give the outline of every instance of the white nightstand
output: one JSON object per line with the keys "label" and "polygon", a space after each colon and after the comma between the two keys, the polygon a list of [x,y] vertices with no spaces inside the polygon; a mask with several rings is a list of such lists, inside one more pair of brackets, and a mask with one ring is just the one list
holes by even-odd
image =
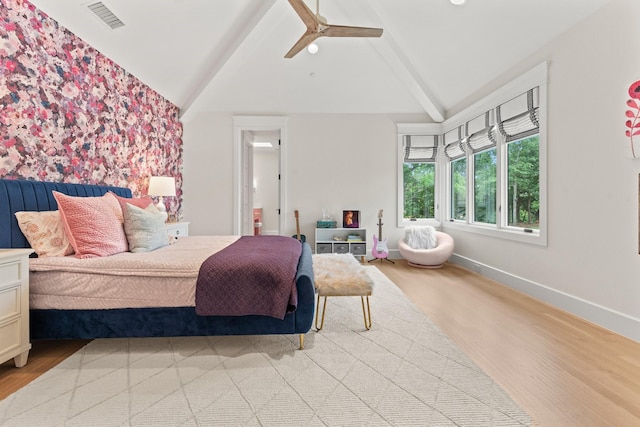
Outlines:
{"label": "white nightstand", "polygon": [[174,237],[183,237],[188,236],[189,232],[188,231],[189,226],[189,222],[167,222],[166,226],[169,236]]}
{"label": "white nightstand", "polygon": [[0,364],[13,358],[16,367],[22,367],[27,363],[28,355],[31,348],[29,329],[29,256],[33,251],[32,249],[1,249],[0,254]]}

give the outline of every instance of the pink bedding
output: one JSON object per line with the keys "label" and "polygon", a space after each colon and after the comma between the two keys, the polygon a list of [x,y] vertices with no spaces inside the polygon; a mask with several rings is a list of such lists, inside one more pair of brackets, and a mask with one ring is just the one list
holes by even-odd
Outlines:
{"label": "pink bedding", "polygon": [[195,286],[200,266],[204,260],[237,240],[240,236],[190,236],[178,239],[176,243],[151,252],[141,253],[126,252],[106,257],[79,259],[72,256],[30,259],[30,309],[100,309],[195,306]]}

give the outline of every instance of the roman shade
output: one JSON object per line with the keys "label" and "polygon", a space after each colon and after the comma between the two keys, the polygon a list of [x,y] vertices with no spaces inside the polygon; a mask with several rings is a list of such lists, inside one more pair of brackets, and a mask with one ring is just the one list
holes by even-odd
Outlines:
{"label": "roman shade", "polygon": [[463,126],[460,126],[447,132],[443,136],[445,147],[445,154],[449,160],[455,160],[464,157],[466,154],[465,149],[463,144],[462,131]]}
{"label": "roman shade", "polygon": [[403,135],[404,154],[404,163],[429,162],[435,162],[438,144],[438,135]]}
{"label": "roman shade", "polygon": [[539,133],[539,87],[534,87],[523,94],[497,107],[496,110],[498,128],[500,132],[505,138],[506,142],[518,140]]}
{"label": "roman shade", "polygon": [[497,142],[495,132],[496,132],[493,117],[493,110],[491,110],[469,121],[465,125],[465,140],[466,144],[470,149],[473,154],[496,146]]}

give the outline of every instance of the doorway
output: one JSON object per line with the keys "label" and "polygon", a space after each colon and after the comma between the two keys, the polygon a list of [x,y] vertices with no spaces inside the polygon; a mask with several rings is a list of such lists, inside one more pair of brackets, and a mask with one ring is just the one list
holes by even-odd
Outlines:
{"label": "doorway", "polygon": [[280,162],[279,156],[280,136],[280,131],[245,131],[251,140],[253,159],[252,158],[253,169],[252,181],[253,185],[253,203],[248,205],[253,207],[253,220],[254,234],[273,235],[279,235],[279,190]]}
{"label": "doorway", "polygon": [[243,116],[233,117],[234,125],[234,197],[233,230],[234,234],[246,235],[261,234],[281,234],[284,229],[284,217],[281,213],[285,212],[285,165],[286,117]]}

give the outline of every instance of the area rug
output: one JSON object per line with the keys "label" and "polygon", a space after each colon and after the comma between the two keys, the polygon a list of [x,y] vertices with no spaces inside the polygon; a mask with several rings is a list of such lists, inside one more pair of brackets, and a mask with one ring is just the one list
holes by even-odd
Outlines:
{"label": "area rug", "polygon": [[0,426],[201,426],[226,425],[249,426],[525,426],[531,423],[530,417],[490,378],[480,369],[374,265],[365,268],[375,282],[371,304],[373,327],[365,331],[360,297],[329,297],[323,331],[307,333],[305,350],[298,350],[298,336],[258,336],[104,339],[95,340],[27,386],[0,402]]}

